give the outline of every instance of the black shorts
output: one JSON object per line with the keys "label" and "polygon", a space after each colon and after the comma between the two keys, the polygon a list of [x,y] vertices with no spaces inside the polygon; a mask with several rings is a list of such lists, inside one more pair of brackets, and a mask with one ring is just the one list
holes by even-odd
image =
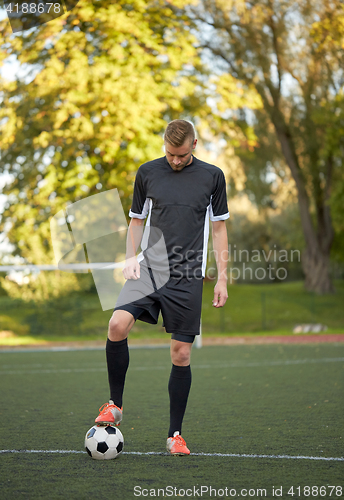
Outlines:
{"label": "black shorts", "polygon": [[[170,278],[161,288],[157,289],[155,285],[151,270],[141,265],[140,274],[140,279],[136,280],[127,280],[123,287],[118,299],[114,310],[125,310],[129,312],[137,319],[152,324],[157,324],[160,311],[162,315],[164,326],[167,333],[172,333],[171,338],[192,343],[195,336],[200,334],[200,324],[202,300],[203,283],[203,279],[189,278]],[[153,280],[154,291],[147,296],[147,283],[152,283]]]}

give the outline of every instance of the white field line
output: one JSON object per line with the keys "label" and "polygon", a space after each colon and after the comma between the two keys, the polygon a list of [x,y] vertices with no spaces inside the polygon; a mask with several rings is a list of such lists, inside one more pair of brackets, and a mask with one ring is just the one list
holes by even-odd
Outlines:
{"label": "white field line", "polygon": [[[330,461],[344,461],[344,457],[325,457],[305,456],[277,455],[255,454],[238,454],[230,453],[226,454],[218,453],[190,453],[190,456],[218,457],[227,458],[225,457],[240,458],[258,458],[281,459],[307,460]],[[72,450],[0,450],[0,454],[86,454],[86,451]],[[122,454],[128,455],[145,456],[170,456],[169,453],[163,452],[123,452]]]}
{"label": "white field line", "polygon": [[[330,358],[308,359],[295,360],[277,361],[253,362],[251,363],[229,363],[207,364],[198,365],[196,364],[192,364],[192,369],[207,369],[230,368],[247,368],[254,367],[277,366],[283,366],[320,363],[327,363],[344,362],[344,357],[340,357],[338,358]],[[103,366],[94,368],[89,367],[87,368],[67,368],[22,370],[0,370],[0,375],[12,375],[35,374],[79,373],[90,372],[102,372],[106,371],[105,361]],[[136,371],[166,370],[171,368],[169,365],[159,365],[155,366],[130,367],[129,370]],[[29,367],[31,365],[25,365]]]}

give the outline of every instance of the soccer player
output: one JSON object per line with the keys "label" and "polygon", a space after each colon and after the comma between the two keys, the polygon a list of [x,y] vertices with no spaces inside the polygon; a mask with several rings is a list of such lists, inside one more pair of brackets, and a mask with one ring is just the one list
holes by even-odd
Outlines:
{"label": "soccer player", "polygon": [[[171,355],[172,367],[168,384],[170,404],[170,424],[167,441],[167,450],[174,455],[188,455],[190,451],[181,435],[182,424],[191,384],[190,355],[195,336],[200,334],[200,325],[203,279],[205,272],[209,231],[209,218],[212,223],[212,234],[218,277],[214,290],[213,307],[223,307],[227,299],[227,234],[225,220],[229,217],[224,174],[218,167],[201,161],[192,154],[197,142],[193,125],[186,120],[174,120],[168,124],[164,136],[165,156],[141,165],[136,175],[132,205],[129,213],[131,220],[128,231],[126,259],[123,273],[126,280],[109,323],[106,351],[110,397],[110,401],[100,408],[100,414],[94,421],[99,425],[119,425],[122,419],[122,398],[129,357],[127,338],[132,327],[137,319],[156,325],[161,310],[166,333],[171,334]],[[143,232],[145,218],[147,226],[151,232],[153,227],[162,234],[167,255],[169,274],[167,282],[161,286],[157,284],[157,267],[144,250],[136,257]],[[149,289],[149,282],[153,288],[149,294],[142,292]]]}

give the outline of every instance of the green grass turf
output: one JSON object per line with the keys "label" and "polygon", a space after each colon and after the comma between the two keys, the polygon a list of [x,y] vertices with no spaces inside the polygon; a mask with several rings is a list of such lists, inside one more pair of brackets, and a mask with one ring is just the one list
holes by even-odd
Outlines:
{"label": "green grass turf", "polygon": [[[306,456],[321,457],[343,457],[344,344],[316,344],[311,345],[287,345],[208,347],[192,350],[193,383],[183,427],[183,433],[191,452]],[[130,499],[134,498],[134,486],[151,489],[164,488],[169,485],[183,489],[201,485],[216,488],[266,488],[267,496],[252,495],[248,498],[274,498],[271,488],[283,486],[283,498],[304,498],[297,495],[286,495],[290,487],[343,485],[344,462],[269,458],[197,456],[184,457],[123,455],[112,461],[94,461],[85,454],[0,454],[0,497],[5,500],[19,499]],[[0,417],[0,449],[35,450],[83,450],[84,434],[93,424],[98,408],[108,397],[107,377],[104,351],[84,351],[62,352],[26,352],[0,353],[1,400]],[[126,452],[164,452],[168,422],[168,403],[167,384],[170,368],[169,349],[131,349],[124,401],[124,419],[120,428],[124,436]]]}

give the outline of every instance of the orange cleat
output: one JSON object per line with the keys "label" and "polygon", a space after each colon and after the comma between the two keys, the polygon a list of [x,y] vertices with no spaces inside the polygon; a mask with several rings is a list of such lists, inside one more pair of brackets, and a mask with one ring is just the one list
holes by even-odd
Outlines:
{"label": "orange cleat", "polygon": [[122,419],[122,413],[124,407],[120,408],[115,405],[111,399],[108,404],[106,403],[100,407],[99,412],[99,416],[95,419],[95,423],[99,426],[106,425],[112,425],[119,426]]}
{"label": "orange cleat", "polygon": [[180,436],[178,431],[176,431],[173,436],[168,438],[167,441],[166,447],[169,452],[173,455],[189,455],[191,451],[187,448],[185,440]]}

